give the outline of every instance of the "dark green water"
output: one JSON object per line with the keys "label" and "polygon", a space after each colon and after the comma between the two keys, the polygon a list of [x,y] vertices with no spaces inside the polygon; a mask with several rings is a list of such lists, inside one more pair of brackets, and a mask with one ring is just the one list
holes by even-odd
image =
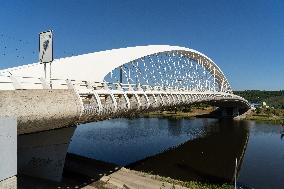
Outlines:
{"label": "dark green water", "polygon": [[238,121],[226,120],[220,121],[213,119],[190,119],[174,120],[151,118],[140,118],[131,120],[127,119],[117,119],[87,124],[78,126],[73,137],[69,148],[69,152],[104,161],[118,164],[136,170],[149,172],[163,176],[186,181],[193,180],[212,182],[233,182],[235,164],[236,157],[239,163],[237,167],[238,181],[238,185],[244,188],[283,188],[284,176],[284,128],[279,125],[273,125],[262,123],[257,123],[250,121]]}

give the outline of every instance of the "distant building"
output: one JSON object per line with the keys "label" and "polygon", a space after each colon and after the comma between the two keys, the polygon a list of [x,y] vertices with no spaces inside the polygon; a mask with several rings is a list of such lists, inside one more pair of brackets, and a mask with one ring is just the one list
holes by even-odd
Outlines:
{"label": "distant building", "polygon": [[269,108],[269,107],[266,102],[262,102],[262,108]]}
{"label": "distant building", "polygon": [[250,104],[252,109],[254,109],[258,108],[262,106],[260,103],[252,103]]}

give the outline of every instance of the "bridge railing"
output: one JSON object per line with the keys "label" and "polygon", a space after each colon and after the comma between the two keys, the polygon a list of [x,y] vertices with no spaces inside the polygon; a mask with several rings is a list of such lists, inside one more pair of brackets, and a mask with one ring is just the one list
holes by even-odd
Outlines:
{"label": "bridge railing", "polygon": [[219,101],[241,101],[249,104],[245,99],[231,93],[208,91],[202,91],[190,90],[184,87],[183,88],[160,86],[143,85],[139,84],[117,83],[101,82],[77,80],[51,78],[48,83],[44,78],[23,77],[8,75],[10,76],[4,76],[0,75],[0,90],[14,90],[37,89],[69,89],[74,90],[79,99],[81,109],[80,118],[80,122],[87,122],[93,120],[105,119],[111,117],[126,115],[139,111],[139,112],[148,111],[159,110],[163,108],[175,107],[188,105],[193,103]]}
{"label": "bridge railing", "polygon": [[157,86],[134,84],[127,84],[117,83],[101,82],[77,80],[66,80],[62,79],[52,78],[49,82],[43,78],[28,77],[9,75],[0,75],[0,90],[10,90],[33,89],[70,89],[70,84],[76,88],[77,92],[81,95],[88,94],[92,91],[97,91],[99,95],[107,94],[111,94],[111,91],[115,91],[119,94],[119,91],[124,92],[134,92],[136,93],[140,91],[141,93],[154,94],[168,93],[177,94],[189,93],[209,95],[213,95],[216,99],[216,100],[224,97],[229,98],[240,100],[247,102],[244,98],[238,96],[231,93],[220,92],[204,91],[200,91],[190,90],[185,87],[181,88],[173,87]]}
{"label": "bridge railing", "polygon": [[0,75],[0,90],[5,90],[30,89],[42,89],[43,87],[43,83],[40,78],[18,76],[8,75],[10,76]]}

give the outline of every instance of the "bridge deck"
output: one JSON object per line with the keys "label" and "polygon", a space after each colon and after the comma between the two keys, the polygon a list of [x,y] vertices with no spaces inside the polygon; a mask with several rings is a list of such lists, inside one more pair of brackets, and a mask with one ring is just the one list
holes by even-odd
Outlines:
{"label": "bridge deck", "polygon": [[177,88],[156,86],[98,82],[68,80],[52,79],[50,84],[43,79],[39,78],[5,76],[6,80],[0,83],[0,99],[1,103],[0,116],[18,117],[18,134],[35,132],[70,126],[76,124],[97,121],[111,118],[129,116],[133,114],[149,111],[162,110],[169,108],[187,106],[196,103],[207,103],[221,107],[234,107],[240,109],[249,109],[250,106],[246,100],[238,96],[231,93],[222,92],[202,91],[188,90],[184,88]]}

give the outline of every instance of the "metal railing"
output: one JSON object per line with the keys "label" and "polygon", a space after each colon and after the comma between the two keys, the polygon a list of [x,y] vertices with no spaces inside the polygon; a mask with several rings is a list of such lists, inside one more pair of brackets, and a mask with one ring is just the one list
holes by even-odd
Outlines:
{"label": "metal railing", "polygon": [[[156,86],[136,84],[115,83],[103,82],[89,81],[81,80],[65,79],[52,78],[48,81],[43,78],[27,77],[23,76],[5,75],[0,75],[0,90],[16,90],[39,89],[75,89],[79,96],[90,95],[95,92],[100,95],[107,95],[128,93],[129,94],[136,93],[148,95],[169,94],[185,94],[189,95],[194,94],[202,98],[208,98],[216,100],[229,99],[233,99],[243,101],[247,104],[249,102],[242,97],[229,93],[214,91],[198,91],[190,90],[184,87],[180,88],[176,88],[163,86]],[[175,99],[178,101],[180,99]]]}

